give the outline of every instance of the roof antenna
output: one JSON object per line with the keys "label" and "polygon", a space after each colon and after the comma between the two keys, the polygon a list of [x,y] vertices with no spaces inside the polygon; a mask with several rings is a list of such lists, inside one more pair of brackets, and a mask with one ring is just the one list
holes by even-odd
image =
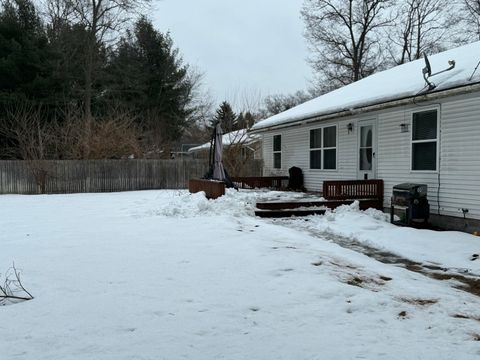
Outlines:
{"label": "roof antenna", "polygon": [[431,76],[434,76],[447,71],[452,70],[455,66],[455,60],[450,60],[448,61],[449,67],[441,71],[432,74],[431,70],[431,66],[427,56],[425,52],[424,54],[425,66],[422,70],[423,76],[428,87],[428,91],[430,91],[436,88],[436,85],[428,80]]}
{"label": "roof antenna", "polygon": [[479,62],[476,66],[474,70],[469,79],[470,82],[472,80],[475,73],[480,65],[480,60]]}

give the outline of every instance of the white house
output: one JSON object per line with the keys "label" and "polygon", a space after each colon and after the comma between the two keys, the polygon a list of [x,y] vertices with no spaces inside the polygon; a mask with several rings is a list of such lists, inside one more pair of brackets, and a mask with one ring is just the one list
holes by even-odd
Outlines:
{"label": "white house", "polygon": [[429,58],[431,66],[431,76],[425,80],[423,70],[426,66],[426,60],[422,59],[398,66],[371,76],[326,94],[255,124],[252,131],[263,136],[264,175],[287,175],[289,167],[298,166],[303,170],[306,189],[321,192],[323,180],[376,178],[384,180],[385,188],[384,206],[389,206],[393,185],[405,182],[428,184],[428,196],[432,214],[448,216],[441,221],[462,218],[480,220],[480,41],[471,44],[433,55]]}

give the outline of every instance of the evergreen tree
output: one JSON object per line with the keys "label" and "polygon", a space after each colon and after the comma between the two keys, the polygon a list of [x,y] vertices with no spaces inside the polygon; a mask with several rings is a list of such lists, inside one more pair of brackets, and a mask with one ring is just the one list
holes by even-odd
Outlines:
{"label": "evergreen tree", "polygon": [[177,140],[181,135],[190,111],[188,107],[191,100],[193,84],[189,72],[188,66],[184,64],[169,34],[164,34],[156,30],[148,19],[142,17],[135,25],[133,31],[128,33],[126,37],[122,39],[116,51],[111,57],[109,68],[110,80],[106,90],[110,102],[120,102],[142,114],[142,124],[146,129],[157,133],[161,140]]}
{"label": "evergreen tree", "polygon": [[5,101],[15,101],[19,99],[44,99],[50,95],[50,79],[51,71],[49,59],[51,55],[41,21],[36,12],[33,2],[29,0],[5,0],[1,3],[0,20],[0,99],[5,105]]}
{"label": "evergreen tree", "polygon": [[224,133],[227,133],[238,129],[237,122],[237,115],[233,111],[231,105],[227,101],[223,101],[222,103],[216,111],[215,117],[211,123],[212,128],[219,122],[221,126]]}
{"label": "evergreen tree", "polygon": [[47,36],[49,40],[49,44],[53,55],[51,59],[52,67],[52,80],[53,86],[51,90],[55,93],[54,100],[57,106],[65,106],[65,104],[73,104],[80,105],[84,86],[84,76],[82,68],[85,61],[83,48],[79,45],[85,37],[85,29],[79,25],[73,25],[64,19],[52,19],[51,23],[47,25]]}

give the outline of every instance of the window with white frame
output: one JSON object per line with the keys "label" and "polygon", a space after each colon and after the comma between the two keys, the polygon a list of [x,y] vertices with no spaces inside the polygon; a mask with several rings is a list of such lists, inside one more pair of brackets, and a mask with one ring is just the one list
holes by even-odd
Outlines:
{"label": "window with white frame", "polygon": [[412,113],[412,125],[411,166],[414,171],[437,171],[438,145],[438,113],[437,109],[423,111]]}
{"label": "window with white frame", "polygon": [[274,135],[273,138],[273,168],[277,169],[281,169],[281,135]]}
{"label": "window with white frame", "polygon": [[310,130],[310,169],[336,170],[337,135],[337,125],[333,126],[329,126]]}

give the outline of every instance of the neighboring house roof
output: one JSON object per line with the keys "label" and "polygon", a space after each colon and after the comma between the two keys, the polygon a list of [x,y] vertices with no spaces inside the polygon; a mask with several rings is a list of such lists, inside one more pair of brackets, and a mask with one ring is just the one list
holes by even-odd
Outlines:
{"label": "neighboring house roof", "polygon": [[[348,111],[401,99],[408,98],[423,94],[427,89],[422,73],[425,63],[424,59],[419,59],[372,75],[363,79],[328,93],[259,122],[252,127],[253,131],[277,126],[311,118]],[[480,68],[474,73],[475,69],[480,61],[480,41],[430,56],[429,58],[433,74],[449,67],[448,60],[454,60],[456,64],[454,69],[429,78],[436,86],[432,93],[457,87],[470,85],[480,82]]]}
{"label": "neighboring house roof", "polygon": [[[224,146],[237,145],[249,145],[259,140],[259,135],[247,133],[247,129],[238,130],[223,134],[222,138],[222,142]],[[190,148],[187,152],[195,152],[205,150],[210,150],[211,143],[209,142],[202,145]]]}

